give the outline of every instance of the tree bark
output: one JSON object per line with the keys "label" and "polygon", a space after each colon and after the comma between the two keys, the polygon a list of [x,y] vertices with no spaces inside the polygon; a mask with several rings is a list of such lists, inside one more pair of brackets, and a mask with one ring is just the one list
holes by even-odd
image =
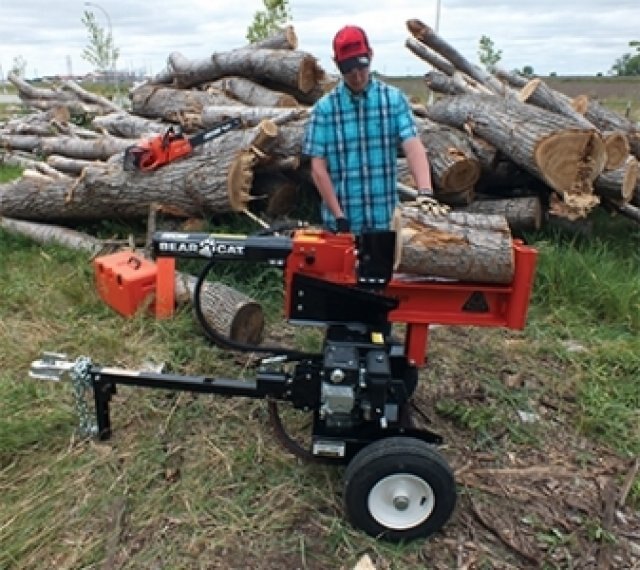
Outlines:
{"label": "tree bark", "polygon": [[124,112],[119,113],[110,113],[106,115],[94,118],[92,124],[96,129],[118,137],[133,139],[145,138],[165,133],[170,125],[156,120],[144,118]]}
{"label": "tree bark", "polygon": [[51,155],[46,158],[46,163],[55,169],[61,172],[73,175],[80,175],[85,168],[91,166],[95,166],[96,162],[91,160],[75,159],[64,156],[56,155]]}
{"label": "tree bark", "polygon": [[507,198],[501,199],[489,198],[477,199],[469,205],[455,210],[472,213],[490,215],[492,214],[504,216],[512,233],[521,235],[525,232],[540,230],[543,218],[541,202],[539,196],[529,196],[527,197]]}
{"label": "tree bark", "polygon": [[164,120],[179,124],[187,131],[202,128],[202,112],[205,107],[214,105],[237,106],[242,104],[238,101],[229,97],[221,92],[209,92],[145,85],[136,89],[131,93],[132,105],[132,113],[145,117]]}
{"label": "tree bark", "polygon": [[460,95],[440,101],[429,108],[429,117],[433,120],[460,128],[468,127],[475,133],[492,144],[519,166],[543,180],[561,196],[569,210],[579,216],[583,216],[598,203],[598,199],[592,195],[594,179],[602,172],[606,159],[604,144],[600,135],[597,131],[580,128],[571,119],[513,100],[506,100],[493,96],[473,95]]}
{"label": "tree bark", "polygon": [[408,30],[416,39],[429,47],[446,59],[457,69],[482,84],[496,94],[505,96],[510,95],[509,90],[505,86],[489,73],[465,59],[463,56],[428,26],[419,20],[415,19],[409,19],[407,23]]}
{"label": "tree bark", "polygon": [[278,30],[268,37],[264,39],[247,45],[246,48],[263,49],[284,49],[295,50],[298,46],[298,39],[293,26],[289,25],[283,28]]}
{"label": "tree bark", "polygon": [[245,131],[232,131],[203,145],[188,158],[170,163],[152,172],[124,172],[122,168],[122,155],[115,155],[107,165],[93,165],[84,169],[81,177],[71,181],[63,181],[46,178],[23,177],[10,183],[0,184],[0,215],[37,221],[92,220],[117,217],[124,218],[146,218],[150,204],[154,202],[181,212],[186,216],[204,217],[208,214],[233,212],[229,199],[227,178],[229,169],[236,159],[239,150],[251,145],[256,135],[256,128]]}
{"label": "tree bark", "polygon": [[578,113],[582,114],[592,123],[603,132],[614,131],[621,131],[627,134],[631,152],[636,158],[640,158],[640,132],[636,126],[628,119],[606,108],[596,101],[592,100],[584,95],[573,98],[572,105]]}
{"label": "tree bark", "polygon": [[225,77],[215,81],[210,84],[211,86],[243,104],[251,106],[270,107],[298,107],[298,102],[293,96],[269,89],[245,77]]}
{"label": "tree bark", "polygon": [[517,94],[518,100],[535,105],[542,108],[568,117],[572,119],[583,128],[590,129],[594,128],[594,125],[572,107],[569,100],[565,96],[561,96],[554,90],[549,88],[541,79],[537,78],[527,82]]}
{"label": "tree bark", "polygon": [[[201,303],[205,320],[215,331],[236,342],[253,345],[258,345],[262,342],[265,323],[264,313],[259,303],[243,293],[219,282],[206,282],[201,291]],[[186,287],[192,303],[196,279],[191,276],[186,276]],[[176,280],[181,276],[177,273]]]}
{"label": "tree bark", "polygon": [[447,76],[452,76],[455,71],[455,67],[448,61],[444,59],[429,49],[426,45],[415,38],[411,37],[406,39],[405,46],[415,55],[430,65],[435,69]]}
{"label": "tree bark", "polygon": [[201,120],[204,128],[208,128],[219,122],[232,118],[239,118],[245,126],[253,126],[257,125],[264,120],[273,120],[274,123],[281,124],[287,121],[303,117],[309,113],[306,109],[298,108],[268,107],[230,106],[207,106],[202,111]]}
{"label": "tree bark", "polygon": [[605,166],[605,170],[616,170],[625,164],[630,153],[630,147],[627,135],[625,133],[618,131],[608,132],[603,135],[606,151],[607,160]]}
{"label": "tree bark", "polygon": [[184,88],[230,76],[243,76],[263,84],[267,80],[297,89],[304,93],[311,92],[325,75],[315,57],[305,52],[294,50],[278,50],[259,48],[240,48],[229,52],[215,53],[209,58],[197,61],[191,61],[175,51],[169,57],[169,66],[173,71],[177,85]]}
{"label": "tree bark", "polygon": [[428,121],[421,121],[420,137],[427,151],[436,189],[439,197],[443,197],[447,194],[455,194],[473,187],[479,178],[481,169],[472,149],[466,139],[465,133],[449,127]]}
{"label": "tree bark", "polygon": [[595,181],[594,185],[595,191],[599,196],[604,197],[622,204],[629,203],[633,197],[638,181],[638,160],[633,156],[629,155],[623,165],[617,169],[603,172]]}
{"label": "tree bark", "polygon": [[461,212],[453,212],[444,217],[435,217],[427,215],[415,208],[404,206],[402,210],[402,249],[401,260],[398,270],[407,273],[469,281],[501,283],[510,283],[513,277],[514,267],[512,240],[506,220],[501,216],[472,214]]}
{"label": "tree bark", "polygon": [[114,155],[124,150],[129,146],[135,144],[138,140],[116,138],[107,135],[103,135],[96,139],[89,140],[66,136],[44,138],[40,139],[39,151],[44,155],[59,154],[71,158],[76,158],[86,160],[107,160]]}

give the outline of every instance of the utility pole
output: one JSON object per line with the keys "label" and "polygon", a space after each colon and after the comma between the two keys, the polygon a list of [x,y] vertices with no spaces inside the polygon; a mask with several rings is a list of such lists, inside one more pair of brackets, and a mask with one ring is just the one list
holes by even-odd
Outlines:
{"label": "utility pole", "polygon": [[[440,17],[441,9],[441,0],[436,0],[436,11],[434,31],[437,35],[439,32]],[[433,91],[430,90],[429,92],[427,104],[430,105],[434,102],[434,96]]]}

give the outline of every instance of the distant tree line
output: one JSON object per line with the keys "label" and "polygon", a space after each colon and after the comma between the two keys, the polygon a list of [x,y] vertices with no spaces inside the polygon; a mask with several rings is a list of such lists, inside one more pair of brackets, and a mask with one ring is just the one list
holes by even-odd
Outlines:
{"label": "distant tree line", "polygon": [[611,73],[620,76],[635,76],[640,75],[640,41],[635,40],[629,42],[629,47],[635,47],[635,53],[626,53],[616,60],[611,69]]}

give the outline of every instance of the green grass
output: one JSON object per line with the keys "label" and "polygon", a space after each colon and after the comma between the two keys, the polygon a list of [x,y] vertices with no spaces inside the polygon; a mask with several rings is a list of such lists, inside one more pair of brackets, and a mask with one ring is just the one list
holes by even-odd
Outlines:
{"label": "green grass", "polygon": [[[157,321],[143,314],[125,320],[103,304],[94,291],[92,268],[86,255],[56,247],[43,247],[0,230],[0,568],[166,567],[171,568],[352,568],[363,553],[369,553],[378,568],[454,567],[459,563],[454,545],[470,531],[480,541],[481,533],[470,525],[466,496],[478,491],[462,485],[459,512],[443,534],[423,544],[391,545],[366,537],[349,526],[343,515],[341,469],[299,463],[282,450],[271,436],[265,402],[121,388],[113,400],[114,439],[103,444],[80,438],[69,385],[28,381],[27,366],[45,349],[91,356],[95,362],[137,368],[145,362],[166,362],[178,373],[251,378],[253,371],[247,356],[235,357],[210,345],[201,334],[188,307],[168,321]],[[429,367],[422,373],[418,397],[448,441],[444,452],[458,470],[476,455],[494,457],[499,467],[512,457],[544,463],[552,456],[586,468],[611,455],[624,459],[640,455],[640,230],[628,221],[601,212],[592,217],[593,233],[587,236],[548,230],[526,237],[540,252],[529,321],[524,332],[489,329],[437,329],[431,334]],[[585,514],[581,530],[560,528],[554,518],[518,516],[503,507],[513,524],[528,520],[550,557],[566,549],[575,560],[583,549],[621,538],[601,526],[599,507]],[[250,264],[221,264],[211,276],[258,298],[266,311],[269,333],[294,335],[281,327],[282,286],[279,270],[257,270]],[[143,226],[108,221],[79,228],[104,238],[144,232]],[[303,350],[316,350],[321,342],[320,330],[299,328],[292,340]],[[306,434],[308,416],[284,409],[284,417],[293,434]],[[211,229],[236,233],[252,231],[252,227],[220,218]],[[640,509],[640,477],[636,477],[627,500],[633,509]],[[22,169],[1,166],[0,183],[19,177]],[[477,561],[492,567],[494,540]],[[517,568],[521,563],[502,551],[497,557]],[[540,418],[530,424],[519,420],[522,411]],[[180,270],[196,272],[200,263],[181,263]]]}
{"label": "green grass", "polygon": [[[99,566],[109,559],[125,568],[149,567],[161,559],[171,567],[190,567],[199,560],[229,559],[232,567],[278,568],[300,566],[323,568],[354,565],[363,551],[392,568],[415,568],[424,557],[421,544],[391,546],[363,536],[349,526],[342,515],[340,469],[300,464],[283,452],[270,436],[263,402],[121,388],[112,407],[115,436],[110,442],[97,444],[77,439],[73,407],[68,386],[26,380],[27,364],[45,349],[90,355],[97,362],[137,367],[144,361],[168,361],[179,373],[247,374],[243,363],[212,347],[201,337],[187,309],[169,321],[156,321],[143,315],[124,320],[102,304],[93,288],[91,267],[84,255],[56,247],[43,247],[0,231],[0,289],[3,293],[0,311],[0,486],[4,498],[0,519],[0,567],[38,568],[44,565],[68,568]],[[543,422],[528,424],[515,421],[518,411],[534,412],[541,398],[562,399],[570,393],[576,402],[566,416],[567,428],[624,456],[640,454],[640,350],[637,315],[639,299],[637,229],[605,217],[597,222],[596,235],[586,241],[551,233],[531,237],[541,251],[530,321],[525,333],[514,336],[504,331],[442,332],[444,344],[435,339],[427,382],[437,392],[465,377],[470,385],[436,401],[437,414],[463,435],[461,443],[478,452],[498,453],[542,450],[553,431]],[[268,301],[270,325],[278,327],[281,295],[276,274],[259,274],[244,267],[217,275]],[[508,363],[501,374],[523,375],[523,385],[506,386],[496,375],[496,363]],[[302,331],[298,342],[305,347],[317,347],[317,333]],[[539,535],[554,540],[548,551],[559,548],[551,528],[540,522]],[[287,412],[286,421],[302,429],[307,420]],[[635,481],[630,500],[640,504],[640,481]],[[449,359],[447,339],[459,350]],[[585,350],[571,351],[569,341]]]}

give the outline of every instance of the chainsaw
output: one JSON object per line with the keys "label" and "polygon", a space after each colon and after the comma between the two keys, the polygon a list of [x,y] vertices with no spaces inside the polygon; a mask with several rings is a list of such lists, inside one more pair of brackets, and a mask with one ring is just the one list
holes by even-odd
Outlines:
{"label": "chainsaw", "polygon": [[[429,536],[446,524],[454,509],[457,495],[453,471],[437,447],[444,439],[426,427],[414,424],[412,396],[418,386],[419,368],[425,365],[429,327],[433,324],[505,327],[515,329],[524,328],[535,270],[537,251],[514,240],[515,275],[507,285],[408,278],[393,273],[394,232],[371,232],[356,236],[304,228],[285,236],[279,233],[242,236],[223,234],[159,232],[153,236],[154,256],[198,260],[207,262],[196,283],[193,298],[195,314],[206,335],[219,347],[261,355],[252,380],[97,366],[87,356],[70,361],[64,354],[48,353],[31,365],[30,377],[56,381],[69,375],[76,395],[85,393],[83,408],[76,403],[84,432],[105,440],[111,436],[110,402],[119,385],[266,399],[275,437],[288,451],[305,460],[345,465],[344,508],[353,525],[371,535],[397,542]],[[284,316],[291,324],[319,325],[326,331],[322,348],[316,352],[304,352],[287,347],[243,344],[232,340],[214,329],[203,314],[201,295],[211,269],[219,263],[232,261],[261,262],[283,270],[284,294]],[[288,434],[278,413],[278,400],[312,416],[310,442],[306,447]],[[404,342],[389,333],[394,322],[405,326]],[[89,399],[95,407],[95,418],[88,417]]]}
{"label": "chainsaw", "polygon": [[185,137],[182,132],[171,127],[163,134],[144,140],[137,144],[126,148],[124,152],[123,167],[125,171],[151,171],[173,161],[191,154],[194,148],[216,138],[241,125],[240,119],[234,118],[219,123],[211,128],[191,137]]}

